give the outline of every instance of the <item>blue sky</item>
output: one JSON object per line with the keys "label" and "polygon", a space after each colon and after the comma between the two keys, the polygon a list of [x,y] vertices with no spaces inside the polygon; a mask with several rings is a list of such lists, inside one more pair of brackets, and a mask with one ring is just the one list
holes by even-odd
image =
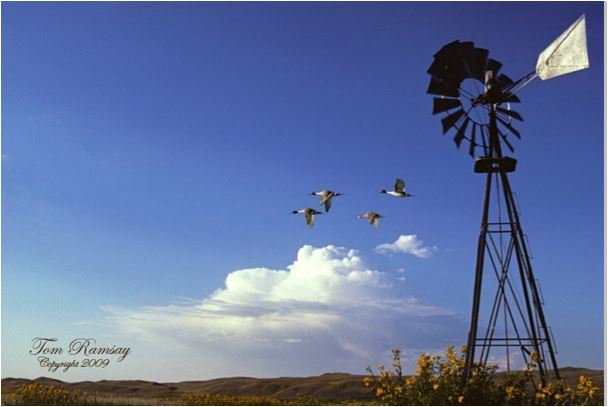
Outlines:
{"label": "blue sky", "polygon": [[[503,71],[515,79],[533,70],[538,53],[582,14],[586,14],[590,69],[547,81],[536,80],[520,92],[523,142],[515,141],[518,170],[510,177],[522,211],[522,223],[530,241],[535,272],[542,285],[546,315],[557,340],[559,365],[602,368],[603,355],[603,139],[603,2],[488,3],[2,3],[2,376],[33,377],[48,375],[61,379],[141,378],[159,380],[180,380],[233,375],[269,376],[319,374],[328,371],[364,372],[365,367],[385,361],[391,347],[402,346],[411,360],[418,353],[466,342],[483,183],[466,151],[457,151],[450,137],[441,135],[440,117],[433,116],[426,71],[439,47],[455,39],[472,40],[504,64]],[[96,337],[100,343],[131,345],[134,354],[111,368],[48,373],[27,353],[35,336],[54,336],[64,343],[78,336]],[[329,214],[317,217],[313,230],[289,211],[319,204],[308,192],[323,189],[342,191]],[[376,246],[394,242],[402,235],[428,249],[429,256],[377,253]],[[404,178],[415,197],[401,201],[378,194],[398,177]],[[370,209],[386,215],[377,231],[354,216]]]}

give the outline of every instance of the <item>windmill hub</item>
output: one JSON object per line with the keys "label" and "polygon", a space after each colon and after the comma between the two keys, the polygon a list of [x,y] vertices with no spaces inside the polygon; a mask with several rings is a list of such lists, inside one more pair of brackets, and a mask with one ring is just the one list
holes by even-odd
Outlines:
{"label": "windmill hub", "polygon": [[[498,73],[503,64],[489,57],[489,50],[475,47],[473,42],[455,41],[446,45],[435,54],[434,61],[427,71],[432,76],[427,92],[436,96],[433,101],[433,114],[447,114],[442,120],[443,134],[448,133],[451,129],[455,129],[454,141],[458,148],[467,140],[469,154],[474,157],[479,149],[482,156],[502,156],[494,153],[501,150],[499,143],[504,144],[511,152],[514,148],[508,138],[509,134],[519,138],[520,134],[511,124],[512,120],[523,120],[520,114],[511,109],[511,103],[516,103],[520,100],[508,90],[514,83],[508,76]],[[490,137],[489,110],[494,112],[496,119],[501,127],[496,129],[496,137]]]}
{"label": "windmill hub", "polygon": [[464,79],[460,85],[461,90],[459,99],[463,110],[468,113],[467,116],[473,122],[478,125],[488,125],[488,119],[486,102],[484,98],[485,90],[484,84],[474,79],[468,78],[470,79]]}
{"label": "windmill hub", "polygon": [[511,96],[508,92],[504,92],[500,85],[497,81],[490,79],[486,84],[486,91],[475,97],[470,99],[472,106],[485,105],[500,104],[506,101]]}

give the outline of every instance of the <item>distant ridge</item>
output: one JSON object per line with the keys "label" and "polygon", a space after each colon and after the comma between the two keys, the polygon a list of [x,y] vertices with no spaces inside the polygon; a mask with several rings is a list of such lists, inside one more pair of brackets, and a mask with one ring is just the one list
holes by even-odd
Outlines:
{"label": "distant ridge", "polygon": [[[222,378],[200,381],[189,381],[162,383],[140,380],[113,380],[85,381],[70,383],[47,377],[40,377],[33,380],[20,378],[2,378],[2,394],[13,392],[23,385],[32,382],[63,387],[73,390],[79,390],[86,393],[110,396],[165,399],[177,398],[183,394],[200,392],[236,396],[265,396],[285,400],[294,400],[305,398],[336,402],[349,401],[369,401],[373,399],[373,395],[363,384],[364,375],[354,375],[346,373],[326,373],[319,376],[266,378],[236,377]],[[575,385],[579,375],[583,374],[592,378],[595,386],[599,387],[601,395],[604,391],[604,371],[582,368],[566,367],[559,370],[570,385]]]}
{"label": "distant ridge", "polygon": [[71,383],[45,377],[40,377],[33,380],[20,378],[2,378],[2,394],[15,391],[24,384],[32,382],[58,386],[93,394],[158,398],[174,398],[186,393],[195,393],[200,392],[238,396],[252,395],[259,396],[266,396],[284,400],[295,400],[301,398],[311,398],[328,401],[369,400],[374,399],[370,392],[363,384],[364,375],[355,375],[344,373],[327,373],[320,376],[302,377],[259,378],[241,377],[220,378],[201,381],[187,381],[172,383],[161,383],[139,380],[114,380],[84,381]]}

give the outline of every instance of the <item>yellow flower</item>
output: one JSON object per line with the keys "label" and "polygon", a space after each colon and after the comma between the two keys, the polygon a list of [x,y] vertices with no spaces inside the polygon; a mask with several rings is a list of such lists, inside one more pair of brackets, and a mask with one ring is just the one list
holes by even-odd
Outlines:
{"label": "yellow flower", "polygon": [[437,390],[439,388],[439,384],[435,383],[433,386],[433,390]]}
{"label": "yellow flower", "polygon": [[458,403],[461,404],[463,403],[464,397],[463,395],[462,395],[458,397]]}

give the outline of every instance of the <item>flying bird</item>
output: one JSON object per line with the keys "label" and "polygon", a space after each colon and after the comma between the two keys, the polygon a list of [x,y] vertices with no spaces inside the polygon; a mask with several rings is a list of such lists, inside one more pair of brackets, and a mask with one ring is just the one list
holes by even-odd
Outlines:
{"label": "flying bird", "polygon": [[368,220],[370,224],[377,228],[379,224],[379,219],[384,217],[383,216],[375,212],[373,212],[369,211],[357,216],[359,219],[363,218]]}
{"label": "flying bird", "polygon": [[406,198],[404,197],[414,196],[405,191],[405,183],[402,179],[398,178],[397,178],[395,182],[394,190],[390,191],[384,189],[379,192],[382,193],[397,197]]}
{"label": "flying bird", "polygon": [[328,212],[331,207],[332,201],[333,198],[337,196],[343,195],[342,193],[326,190],[322,190],[324,191],[315,192],[311,192],[310,195],[315,195],[320,197],[320,204],[325,206],[325,212]]}
{"label": "flying bird", "polygon": [[312,228],[314,225],[314,215],[318,215],[323,214],[323,213],[311,208],[303,208],[305,209],[295,210],[290,213],[295,214],[301,213],[304,214],[306,222],[307,225]]}

